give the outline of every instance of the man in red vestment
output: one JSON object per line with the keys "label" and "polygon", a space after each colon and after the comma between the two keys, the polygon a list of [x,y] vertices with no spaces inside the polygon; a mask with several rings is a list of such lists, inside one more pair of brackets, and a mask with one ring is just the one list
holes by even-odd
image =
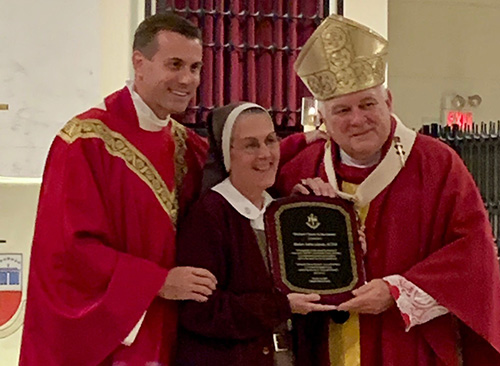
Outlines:
{"label": "man in red vestment", "polygon": [[170,114],[183,112],[194,95],[199,84],[202,53],[200,30],[184,18],[173,15],[155,15],[141,23],[135,34],[132,60],[135,72],[134,81],[106,98],[102,104],[83,113],[69,121],[55,138],[49,154],[43,178],[32,252],[27,304],[20,360],[20,366],[94,366],[98,365],[143,366],[164,366],[169,364],[176,336],[176,300],[205,301],[215,288],[215,277],[207,270],[189,267],[174,267],[176,222],[199,191],[207,147],[205,141],[171,118]]}
{"label": "man in red vestment", "polygon": [[[334,194],[352,201],[365,227],[366,243],[364,260],[367,283],[353,292],[354,298],[338,306],[338,310],[350,311],[350,318],[343,324],[336,324],[320,314],[315,314],[306,319],[298,344],[306,344],[313,336],[316,342],[305,356],[299,353],[299,364],[385,366],[469,366],[500,365],[500,271],[490,224],[478,189],[459,156],[450,148],[438,140],[418,134],[404,126],[392,112],[391,94],[384,88],[387,41],[366,27],[333,14],[321,24],[305,45],[295,64],[296,71],[319,102],[319,111],[331,139],[306,145],[304,136],[293,136],[283,141],[282,164],[276,186],[282,195],[297,191],[308,194],[307,186],[317,194]],[[311,354],[321,360],[311,362]]]}

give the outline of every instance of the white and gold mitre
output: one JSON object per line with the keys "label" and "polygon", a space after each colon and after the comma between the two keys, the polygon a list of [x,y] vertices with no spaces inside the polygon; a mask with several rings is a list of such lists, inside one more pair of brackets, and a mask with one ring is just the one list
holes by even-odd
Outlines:
{"label": "white and gold mitre", "polygon": [[385,80],[385,71],[388,41],[381,36],[367,27],[338,15],[332,14],[321,23],[308,40],[301,51],[294,65],[295,70],[317,100],[327,100],[335,97],[370,88],[382,84]]}

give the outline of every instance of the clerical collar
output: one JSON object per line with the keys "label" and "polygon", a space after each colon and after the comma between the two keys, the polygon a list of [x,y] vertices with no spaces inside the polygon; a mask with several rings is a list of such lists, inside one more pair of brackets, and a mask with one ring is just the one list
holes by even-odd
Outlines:
{"label": "clerical collar", "polygon": [[228,203],[243,216],[249,219],[253,228],[260,230],[264,230],[263,216],[267,206],[272,202],[272,197],[265,191],[263,192],[264,204],[262,209],[257,208],[251,201],[235,188],[228,177],[223,181],[212,188],[212,190],[218,193],[225,198]]}
{"label": "clerical collar", "polygon": [[350,194],[340,191],[333,161],[332,140],[326,142],[323,164],[327,177],[335,192],[340,197],[354,202],[356,208],[358,209],[366,206],[392,182],[404,167],[406,161],[411,155],[412,148],[417,136],[416,132],[404,126],[397,116],[391,115],[397,125],[393,135],[394,137],[388,140],[389,146],[386,153],[380,163],[376,165],[372,172],[362,181],[354,194]]}
{"label": "clerical collar", "polygon": [[157,117],[155,113],[151,109],[144,101],[138,93],[134,89],[134,84],[132,80],[128,80],[126,84],[130,92],[135,109],[137,113],[140,128],[146,131],[152,132],[156,132],[162,129],[167,126],[170,121],[170,116],[163,120]]}
{"label": "clerical collar", "polygon": [[350,166],[358,168],[368,168],[375,165],[379,163],[381,156],[381,152],[379,151],[370,159],[366,162],[360,162],[360,161],[353,158],[347,154],[344,150],[340,149],[340,159],[342,163],[348,166]]}

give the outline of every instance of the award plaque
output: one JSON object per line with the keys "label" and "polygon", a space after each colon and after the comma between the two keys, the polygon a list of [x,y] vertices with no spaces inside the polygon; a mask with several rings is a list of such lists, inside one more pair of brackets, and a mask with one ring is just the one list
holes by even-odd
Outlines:
{"label": "award plaque", "polygon": [[352,203],[340,198],[333,198],[314,196],[293,196],[273,201],[265,213],[266,234],[270,250],[271,269],[275,284],[282,292],[316,293],[321,295],[321,303],[337,305],[353,297],[351,291],[365,283],[365,277],[362,259],[362,250],[359,241],[357,218]]}

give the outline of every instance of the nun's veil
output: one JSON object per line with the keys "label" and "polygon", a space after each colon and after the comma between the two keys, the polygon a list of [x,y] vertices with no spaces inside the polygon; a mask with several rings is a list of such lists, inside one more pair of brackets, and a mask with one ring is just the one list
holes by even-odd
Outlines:
{"label": "nun's veil", "polygon": [[263,107],[253,103],[243,102],[238,102],[214,109],[209,115],[207,120],[208,128],[209,150],[207,161],[204,168],[202,183],[202,194],[211,188],[221,182],[228,177],[230,164],[229,155],[229,147],[232,128],[238,116],[246,110],[257,108],[267,112]]}

